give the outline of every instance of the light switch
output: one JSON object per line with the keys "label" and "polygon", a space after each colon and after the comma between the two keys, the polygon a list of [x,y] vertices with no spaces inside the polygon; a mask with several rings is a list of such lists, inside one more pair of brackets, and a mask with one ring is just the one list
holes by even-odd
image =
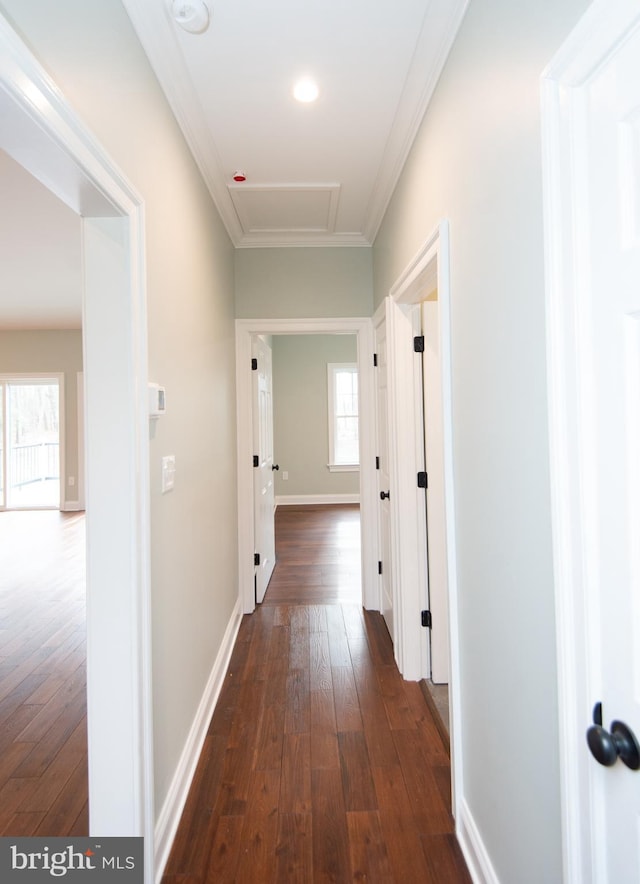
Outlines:
{"label": "light switch", "polygon": [[162,457],[162,479],[161,490],[163,494],[173,489],[175,481],[176,464],[175,463],[175,456],[171,455]]}

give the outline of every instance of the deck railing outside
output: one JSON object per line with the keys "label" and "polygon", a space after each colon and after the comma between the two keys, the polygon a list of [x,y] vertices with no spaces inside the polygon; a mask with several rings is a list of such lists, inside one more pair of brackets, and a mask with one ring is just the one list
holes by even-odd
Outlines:
{"label": "deck railing outside", "polygon": [[[53,479],[59,479],[59,442],[43,442],[42,443],[15,445],[10,448],[10,465],[11,487],[16,488],[32,483]],[[2,489],[4,484],[2,470],[0,466],[0,490]],[[0,446],[0,465],[2,464],[3,451]]]}

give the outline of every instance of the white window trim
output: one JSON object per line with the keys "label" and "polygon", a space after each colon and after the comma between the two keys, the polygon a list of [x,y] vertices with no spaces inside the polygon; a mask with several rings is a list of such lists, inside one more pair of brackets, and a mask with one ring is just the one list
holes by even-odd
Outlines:
{"label": "white window trim", "polygon": [[[329,457],[329,462],[327,465],[330,472],[359,472],[360,468],[359,463],[336,463],[334,455],[335,449],[334,421],[335,417],[334,390],[334,375],[336,371],[347,369],[354,371],[358,374],[358,366],[356,362],[347,362],[345,363],[327,363],[328,415]],[[360,406],[358,402],[358,411]]]}

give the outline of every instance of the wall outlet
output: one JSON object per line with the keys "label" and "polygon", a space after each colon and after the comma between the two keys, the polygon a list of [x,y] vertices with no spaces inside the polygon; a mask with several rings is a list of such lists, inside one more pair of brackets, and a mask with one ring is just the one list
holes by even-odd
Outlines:
{"label": "wall outlet", "polygon": [[72,487],[75,486],[75,477],[73,476],[69,476],[67,482],[68,480],[68,486]]}
{"label": "wall outlet", "polygon": [[283,471],[282,476],[283,481],[285,481],[289,479],[288,471]]}

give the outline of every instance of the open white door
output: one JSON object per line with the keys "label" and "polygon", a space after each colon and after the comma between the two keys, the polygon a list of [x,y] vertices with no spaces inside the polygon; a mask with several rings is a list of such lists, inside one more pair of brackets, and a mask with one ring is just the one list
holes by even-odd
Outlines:
{"label": "open white door", "polygon": [[441,358],[440,353],[440,324],[438,299],[423,301],[421,306],[422,332],[424,339],[423,368],[424,425],[425,456],[428,485],[426,494],[428,551],[428,579],[429,607],[433,624],[430,633],[431,680],[437,684],[447,684],[449,680],[449,632],[447,548],[445,498],[444,449]]}
{"label": "open white door", "polygon": [[[620,721],[640,736],[640,11],[636,0],[596,0],[547,73],[544,96],[547,115],[547,225],[550,275],[548,289],[550,414],[557,608],[559,629],[560,712],[567,881],[604,884],[640,881],[640,772],[628,768],[640,765],[632,737],[623,738]],[[592,724],[592,708],[602,702],[602,726]]]}
{"label": "open white door", "polygon": [[256,555],[256,603],[262,603],[275,565],[274,490],[272,372],[272,351],[264,338],[257,336],[252,341],[252,352],[255,368],[253,372],[254,479],[254,524]]}
{"label": "open white door", "polygon": [[379,553],[380,557],[378,569],[380,575],[381,599],[381,610],[391,637],[395,643],[394,626],[393,581],[392,576],[391,511],[389,423],[388,369],[387,327],[384,308],[374,325],[376,356],[376,369],[375,374],[377,409],[377,452],[376,461],[378,481],[379,531]]}

